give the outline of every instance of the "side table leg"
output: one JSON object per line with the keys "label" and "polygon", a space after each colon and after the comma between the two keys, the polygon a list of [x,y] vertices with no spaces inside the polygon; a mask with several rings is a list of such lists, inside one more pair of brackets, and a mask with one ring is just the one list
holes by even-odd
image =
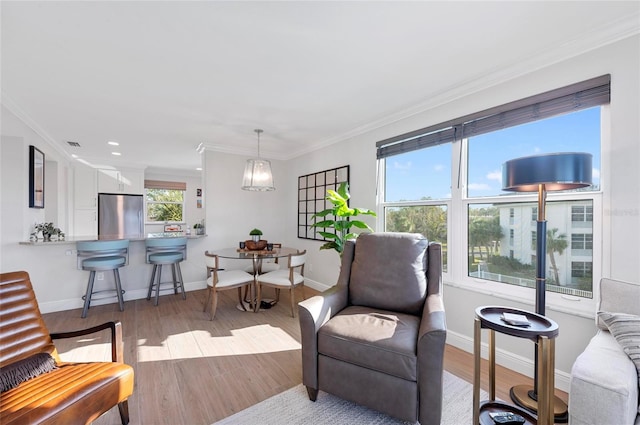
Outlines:
{"label": "side table leg", "polygon": [[495,379],[496,367],[495,344],[495,332],[492,328],[489,333],[489,350],[488,354],[489,364],[489,397],[492,402],[496,399],[495,394]]}
{"label": "side table leg", "polygon": [[474,324],[474,367],[473,390],[473,425],[479,425],[480,380],[481,356],[481,323],[479,319],[475,317]]}
{"label": "side table leg", "polygon": [[538,425],[554,425],[554,410],[555,386],[554,382],[555,364],[555,339],[550,339],[541,335],[538,339],[538,357],[539,361],[538,370],[539,383],[538,398]]}

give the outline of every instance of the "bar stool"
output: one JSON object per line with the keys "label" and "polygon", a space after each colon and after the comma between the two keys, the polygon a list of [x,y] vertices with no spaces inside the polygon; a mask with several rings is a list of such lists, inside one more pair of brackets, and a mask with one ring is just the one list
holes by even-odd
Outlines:
{"label": "bar stool", "polygon": [[[154,305],[158,306],[160,286],[166,283],[173,283],[174,294],[178,294],[178,288],[180,288],[182,293],[182,298],[186,300],[186,296],[184,288],[184,284],[179,263],[187,259],[187,252],[186,248],[187,242],[187,237],[171,237],[169,238],[151,238],[146,240],[146,263],[154,265],[148,289],[147,300],[150,300],[154,286],[156,290]],[[173,282],[162,282],[161,274],[163,265],[172,265]]]}
{"label": "bar stool", "polygon": [[[83,311],[81,317],[85,319],[94,294],[109,292],[115,292],[115,296],[117,297],[120,311],[124,311],[123,293],[119,273],[119,268],[128,264],[128,258],[129,240],[116,240],[112,241],[84,241],[76,243],[77,255],[77,268],[90,271],[89,279],[87,285],[86,294],[82,297],[84,301]],[[114,283],[115,289],[106,289],[98,291],[93,291],[96,271],[107,271],[113,269]],[[97,299],[108,298],[106,296]]]}

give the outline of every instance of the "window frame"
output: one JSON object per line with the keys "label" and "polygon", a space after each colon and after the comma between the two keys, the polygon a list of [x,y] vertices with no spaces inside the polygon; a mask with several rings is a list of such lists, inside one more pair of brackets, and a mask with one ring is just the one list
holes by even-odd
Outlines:
{"label": "window frame", "polygon": [[[474,204],[537,203],[537,193],[513,193],[508,196],[467,197],[467,169],[468,155],[467,145],[468,139],[464,139],[448,142],[452,149],[451,190],[451,198],[404,202],[385,202],[385,182],[386,160],[394,156],[378,158],[378,172],[377,225],[379,229],[385,229],[385,207],[447,205],[447,232],[448,264],[443,275],[443,283],[471,291],[486,294],[500,299],[516,301],[526,305],[535,306],[535,289],[470,277],[467,258],[468,252],[468,207]],[[593,206],[592,219],[592,299],[550,292],[546,292],[546,308],[552,310],[589,318],[595,317],[596,301],[599,297],[599,277],[604,275],[603,238],[603,194],[608,189],[604,169],[609,167],[606,157],[601,155],[600,167],[601,171],[599,190],[568,192],[548,192],[546,202],[591,200]],[[609,148],[609,103],[600,105],[600,152],[606,152]]]}
{"label": "window frame", "polygon": [[[186,189],[166,188],[167,189],[157,188],[149,188],[145,187],[144,192],[144,203],[145,225],[177,224],[183,225],[187,223],[186,216]],[[148,221],[148,204],[178,204],[182,206],[182,221]],[[182,202],[164,201],[148,201],[148,190],[177,190],[183,192]]]}

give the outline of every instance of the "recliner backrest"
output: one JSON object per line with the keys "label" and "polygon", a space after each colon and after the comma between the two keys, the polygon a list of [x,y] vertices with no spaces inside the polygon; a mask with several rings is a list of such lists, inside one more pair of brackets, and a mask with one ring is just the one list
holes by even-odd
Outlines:
{"label": "recliner backrest", "polygon": [[49,353],[59,360],[55,347],[41,315],[31,283],[27,272],[21,271],[1,274],[0,285],[0,304],[2,308],[0,316],[0,367],[39,353]]}
{"label": "recliner backrest", "polygon": [[427,253],[428,241],[423,235],[414,233],[384,232],[386,233],[366,233],[359,236],[355,244],[355,249],[349,282],[349,304],[371,307],[417,315],[421,314],[427,294]]}

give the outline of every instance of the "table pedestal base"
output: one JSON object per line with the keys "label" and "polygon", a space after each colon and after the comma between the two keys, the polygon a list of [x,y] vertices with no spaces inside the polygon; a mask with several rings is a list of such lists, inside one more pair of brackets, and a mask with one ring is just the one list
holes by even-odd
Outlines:
{"label": "table pedestal base", "polygon": [[[538,402],[532,397],[533,393],[533,387],[526,385],[519,385],[511,388],[510,391],[511,400],[519,406],[537,415],[538,407]],[[554,395],[553,401],[554,417],[554,421],[557,423],[568,423],[568,405],[562,400]]]}

